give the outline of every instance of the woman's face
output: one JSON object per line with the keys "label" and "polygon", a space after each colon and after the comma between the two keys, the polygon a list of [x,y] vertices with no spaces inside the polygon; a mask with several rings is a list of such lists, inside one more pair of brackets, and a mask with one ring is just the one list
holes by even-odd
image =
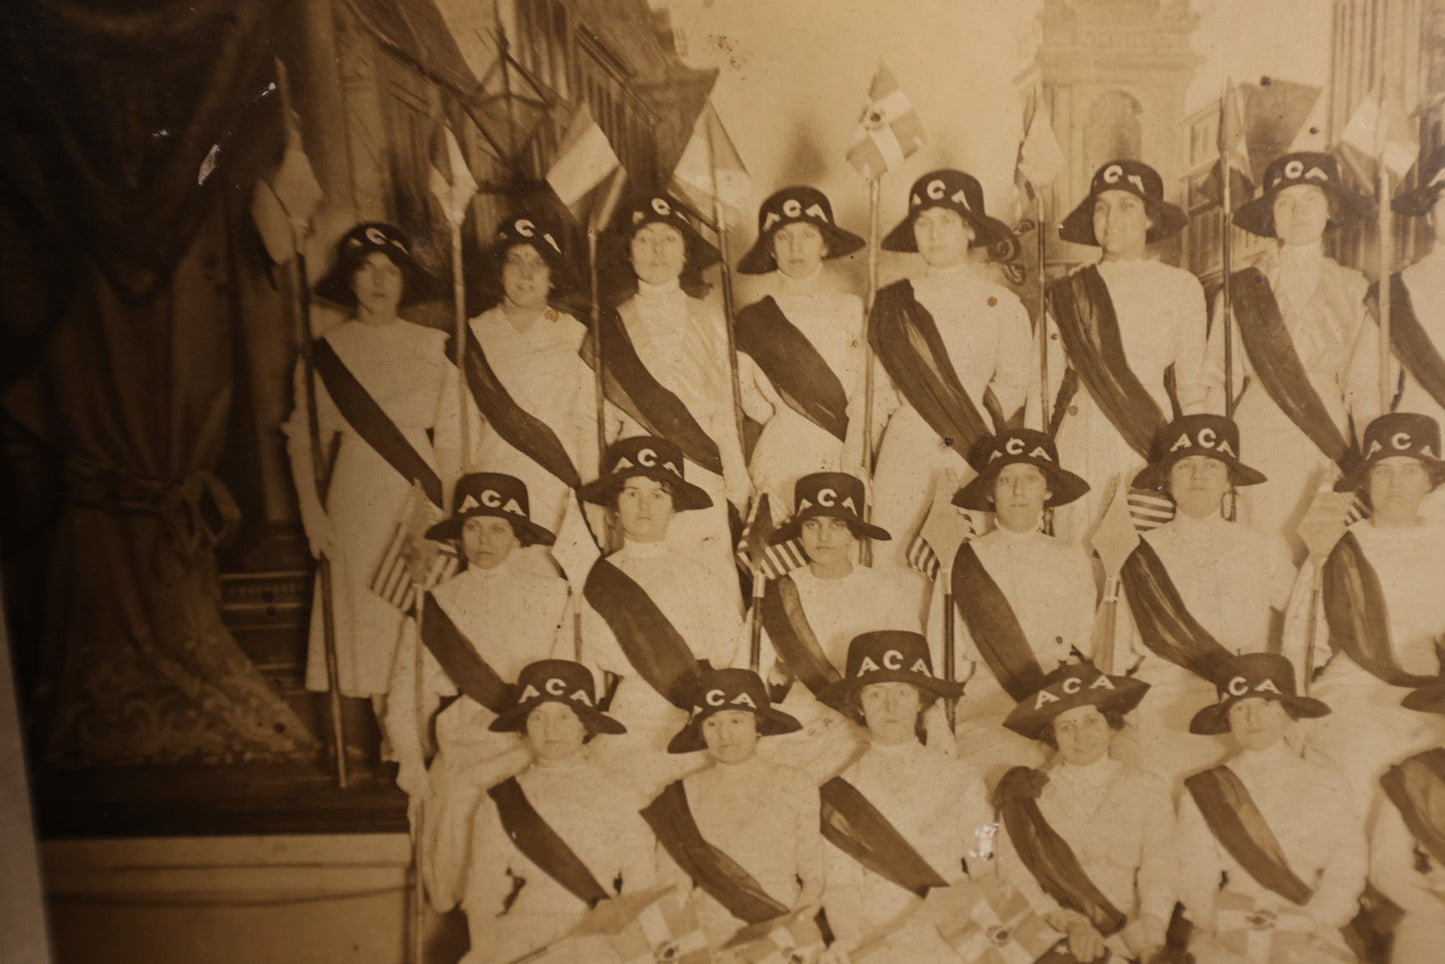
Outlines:
{"label": "woman's face", "polygon": [[1091,764],[1103,758],[1107,753],[1110,741],[1110,728],[1107,720],[1096,706],[1086,705],[1063,712],[1052,721],[1053,730],[1060,755],[1066,763],[1083,766]]}
{"label": "woman's face", "polygon": [[681,232],[669,225],[653,222],[645,225],[634,234],[630,244],[630,255],[634,272],[641,281],[657,285],[669,283],[681,275],[686,261],[686,244]]}
{"label": "woman's face", "polygon": [[826,244],[820,231],[811,224],[796,222],[780,227],[773,235],[772,249],[779,271],[793,279],[807,279],[817,271],[826,255]]}
{"label": "woman's face", "polygon": [[379,251],[373,251],[364,257],[352,274],[351,284],[358,303],[358,313],[365,320],[388,321],[395,317],[403,292],[403,277],[401,269],[390,257]]}
{"label": "woman's face", "polygon": [[847,522],[840,518],[821,516],[806,520],[800,527],[800,540],[810,561],[822,566],[835,565],[849,561],[853,545],[856,540]]}
{"label": "woman's face", "polygon": [[757,718],[752,712],[737,710],[722,710],[706,718],[700,725],[701,734],[708,751],[719,762],[733,764],[744,762],[752,756],[758,741]]}
{"label": "woman's face", "polygon": [[1327,194],[1317,185],[1297,184],[1281,190],[1273,202],[1272,209],[1276,235],[1285,245],[1304,246],[1316,244],[1321,240],[1329,219],[1329,203]]}
{"label": "woman's face", "polygon": [[1370,471],[1367,482],[1372,511],[1372,520],[1377,527],[1412,527],[1417,521],[1421,504],[1433,487],[1430,472],[1421,460],[1407,456],[1394,456],[1380,460]]}
{"label": "woman's face", "polygon": [[1051,495],[1045,475],[1037,466],[1022,463],[1013,463],[1003,467],[994,483],[994,508],[999,526],[1017,532],[1028,532],[1038,527],[1046,504]]}
{"label": "woman's face", "polygon": [[865,722],[873,740],[886,744],[897,744],[917,740],[915,729],[923,698],[918,688],[909,682],[889,681],[864,685],[859,692],[859,700]]}
{"label": "woman's face", "polygon": [[517,244],[510,248],[505,255],[502,270],[502,285],[507,300],[516,307],[524,309],[536,309],[544,306],[551,289],[550,270],[544,258],[531,244]]}
{"label": "woman's face", "polygon": [[1147,249],[1147,233],[1151,225],[1143,200],[1131,192],[1120,190],[1105,190],[1098,195],[1093,209],[1093,224],[1095,235],[1106,257],[1111,260],[1136,260],[1144,257]]}
{"label": "woman's face", "polygon": [[475,516],[466,520],[462,527],[462,543],[463,553],[469,565],[479,569],[492,569],[502,564],[520,543],[511,525],[507,520],[492,516]]}
{"label": "woman's face", "polygon": [[582,751],[587,733],[585,725],[570,706],[554,701],[539,703],[527,716],[525,727],[526,737],[536,757],[543,762],[558,762],[569,759]]}
{"label": "woman's face", "polygon": [[1231,706],[1228,712],[1230,731],[1238,745],[1244,750],[1266,750],[1283,740],[1289,723],[1289,717],[1282,703],[1278,701],[1259,698],[1248,698],[1240,701]]}
{"label": "woman's face", "polygon": [[1219,513],[1223,498],[1230,485],[1230,469],[1224,462],[1209,456],[1196,455],[1182,458],[1170,468],[1168,480],[1169,491],[1180,511],[1194,518],[1203,518]]}
{"label": "woman's face", "polygon": [[660,542],[665,538],[668,525],[675,512],[672,496],[661,482],[647,477],[636,476],[626,480],[619,492],[617,509],[618,521],[625,535],[634,542]]}
{"label": "woman's face", "polygon": [[912,224],[915,241],[920,254],[928,265],[935,267],[948,267],[964,263],[968,256],[968,247],[975,237],[974,229],[955,211],[947,208],[935,207],[926,209],[915,215]]}

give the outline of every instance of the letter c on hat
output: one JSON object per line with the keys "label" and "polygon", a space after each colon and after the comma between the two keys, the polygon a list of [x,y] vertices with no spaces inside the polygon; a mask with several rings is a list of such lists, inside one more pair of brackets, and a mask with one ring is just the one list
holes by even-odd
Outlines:
{"label": "letter c on hat", "polygon": [[1297,159],[1293,159],[1285,164],[1283,171],[1284,177],[1291,179],[1298,179],[1303,175],[1304,171],[1303,161]]}
{"label": "letter c on hat", "polygon": [[533,237],[535,234],[535,225],[531,220],[525,219],[519,219],[513,224],[517,234],[524,237]]}
{"label": "letter c on hat", "polygon": [[902,655],[900,651],[890,649],[883,654],[882,661],[883,667],[890,670],[899,670],[902,666]]}
{"label": "letter c on hat", "polygon": [[1082,679],[1078,677],[1068,677],[1062,683],[1060,689],[1066,694],[1071,695],[1076,694],[1082,689],[1083,683]]}
{"label": "letter c on hat", "polygon": [[704,697],[704,701],[708,706],[715,707],[724,705],[725,701],[725,695],[722,689],[715,688],[708,691]]}
{"label": "letter c on hat", "polygon": [[1226,692],[1232,696],[1244,696],[1248,691],[1248,687],[1246,678],[1241,676],[1237,676],[1230,679],[1226,687]]}
{"label": "letter c on hat", "polygon": [[1114,184],[1118,182],[1123,175],[1123,171],[1120,165],[1114,164],[1108,166],[1103,173],[1102,179],[1105,183]]}
{"label": "letter c on hat", "polygon": [[365,230],[365,236],[372,244],[383,245],[388,241],[386,235],[379,229],[375,227],[370,227]]}
{"label": "letter c on hat", "polygon": [[672,209],[665,199],[658,197],[651,198],[651,208],[658,214],[664,216],[670,216],[672,213]]}
{"label": "letter c on hat", "polygon": [[1408,432],[1397,432],[1391,438],[1391,444],[1394,449],[1399,450],[1409,450],[1412,439]]}
{"label": "letter c on hat", "polygon": [[792,218],[797,218],[801,216],[802,210],[801,203],[795,198],[788,198],[783,202],[782,207],[783,214],[787,217]]}
{"label": "letter c on hat", "polygon": [[650,468],[656,467],[657,463],[657,457],[655,451],[651,449],[642,449],[638,451],[637,461],[639,465]]}
{"label": "letter c on hat", "polygon": [[566,685],[563,679],[555,677],[551,677],[546,680],[543,687],[548,694],[555,696],[561,696],[565,694],[566,690]]}
{"label": "letter c on hat", "polygon": [[942,199],[944,195],[944,182],[938,178],[929,182],[924,191],[930,199],[937,200]]}
{"label": "letter c on hat", "polygon": [[1010,437],[1004,444],[1004,451],[1011,455],[1017,455],[1022,453],[1025,448],[1025,443],[1023,439],[1016,437]]}
{"label": "letter c on hat", "polygon": [[835,490],[830,488],[819,489],[817,496],[817,504],[824,507],[834,507],[837,503],[837,494]]}
{"label": "letter c on hat", "polygon": [[496,491],[488,489],[483,491],[480,499],[480,503],[490,508],[498,508],[501,504],[501,500],[499,495]]}
{"label": "letter c on hat", "polygon": [[1217,447],[1218,440],[1215,431],[1211,428],[1205,427],[1200,430],[1198,434],[1198,439],[1199,443],[1202,447],[1212,449]]}

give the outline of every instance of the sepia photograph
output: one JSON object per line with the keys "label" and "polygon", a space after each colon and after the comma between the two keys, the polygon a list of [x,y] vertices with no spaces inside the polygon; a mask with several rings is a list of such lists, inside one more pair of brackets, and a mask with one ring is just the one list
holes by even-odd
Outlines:
{"label": "sepia photograph", "polygon": [[33,964],[1435,964],[1445,944],[1445,0],[11,0],[0,7],[0,778],[0,960]]}

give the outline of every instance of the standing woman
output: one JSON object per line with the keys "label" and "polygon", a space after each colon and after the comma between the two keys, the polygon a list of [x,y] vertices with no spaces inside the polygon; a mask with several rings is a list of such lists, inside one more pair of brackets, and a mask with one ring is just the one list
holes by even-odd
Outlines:
{"label": "standing woman", "polygon": [[[1233,417],[1258,454],[1257,465],[1269,481],[1241,494],[1241,518],[1255,527],[1280,533],[1291,543],[1297,558],[1303,553],[1295,532],[1324,472],[1332,462],[1348,468],[1350,436],[1345,407],[1351,357],[1366,319],[1364,275],[1327,257],[1322,250],[1325,229],[1367,215],[1370,205],[1341,184],[1335,160],[1327,154],[1303,152],[1282,155],[1266,169],[1263,194],[1234,211],[1234,223],[1246,231],[1279,241],[1253,265],[1231,276],[1234,313],[1233,385],[1238,401]],[[1217,317],[1209,336],[1205,378],[1209,388],[1208,411],[1225,411],[1224,326]]]}
{"label": "standing woman", "polygon": [[[1175,236],[1188,221],[1182,209],[1163,200],[1163,181],[1151,166],[1124,159],[1107,162],[1094,174],[1089,194],[1061,224],[1059,234],[1062,240],[1101,248],[1101,260],[1051,284],[1046,297],[1052,327],[1047,324],[1050,384],[1046,389],[1051,425],[1041,426],[1041,412],[1034,411],[1029,422],[1056,437],[1061,458],[1088,481],[1092,491],[1055,515],[1055,533],[1070,542],[1086,538],[1097,524],[1115,480],[1124,485],[1147,462],[1156,431],[1179,413],[1199,411],[1206,397],[1201,375],[1206,337],[1206,304],[1199,281],[1186,270],[1166,265],[1149,256],[1149,246]],[[1038,387],[1040,372],[1033,366],[1033,386]],[[1037,406],[1040,394],[1035,390],[1030,403]]]}
{"label": "standing woman", "polygon": [[845,256],[865,246],[865,240],[836,226],[828,198],[815,188],[794,185],[770,195],[759,211],[758,240],[737,264],[739,273],[757,275],[775,272],[774,292],[736,313],[736,343],[740,353],[743,411],[764,425],[748,466],[756,491],[768,493],[777,518],[787,517],[797,479],[812,472],[837,472],[844,464],[844,445],[853,445],[852,464],[861,461],[861,411],[865,361],[862,343],[862,302],[857,296],[830,289],[824,281],[823,260]]}
{"label": "standing woman", "polygon": [[[284,427],[304,527],[314,556],[329,558],[340,692],[346,696],[369,697],[378,705],[386,691],[403,614],[370,590],[371,579],[386,550],[414,481],[421,481],[428,497],[440,509],[443,477],[453,476],[458,453],[434,447],[427,433],[453,419],[455,410],[455,370],[446,358],[446,333],[400,319],[399,308],[435,295],[437,283],[411,256],[406,238],[392,225],[364,222],[342,237],[335,266],[316,284],[316,295],[353,310],[353,318],[327,332],[314,346],[316,403],[321,453],[312,451],[305,400],[305,371],[298,363],[295,380],[298,404]],[[321,604],[312,606],[306,680],[309,691],[329,689]],[[336,437],[340,436],[324,504],[316,493],[312,459],[326,458]]]}
{"label": "standing woman", "polygon": [[[506,218],[499,226],[495,243],[486,254],[481,270],[493,287],[500,281],[501,302],[469,320],[463,380],[472,415],[470,466],[521,478],[531,498],[532,518],[555,533],[571,489],[596,475],[596,420],[592,373],[578,353],[586,333],[585,325],[552,304],[557,294],[565,289],[568,269],[558,226],[539,216],[525,215]],[[454,432],[455,424],[439,427]]]}
{"label": "standing woman", "polygon": [[[1021,301],[1007,289],[981,277],[970,263],[970,248],[983,247],[993,256],[1017,247],[1017,239],[1003,222],[986,215],[980,182],[959,170],[939,170],[921,177],[910,190],[908,215],[882,240],[884,250],[920,253],[926,266],[920,275],[895,282],[878,291],[869,321],[869,340],[893,388],[876,379],[875,425],[882,438],[874,480],[874,521],[896,536],[894,551],[879,558],[906,572],[908,546],[922,524],[939,478],[951,468],[968,481],[991,436],[1017,417],[1023,408],[1031,367],[1029,319]],[[922,617],[928,581],[916,573],[917,603]]]}
{"label": "standing woman", "polygon": [[[604,311],[601,323],[608,402],[606,433],[608,441],[645,434],[665,438],[681,449],[687,461],[687,477],[707,493],[712,504],[677,519],[667,535],[669,546],[705,565],[718,578],[738,583],[727,504],[742,513],[746,510],[751,488],[737,430],[724,319],[716,304],[691,295],[682,287],[719,259],[719,252],[700,237],[671,196],[655,194],[643,196],[622,210],[610,241],[613,256],[625,258],[624,278],[605,279],[629,292],[614,309]],[[592,361],[596,349],[589,344],[583,351]]]}

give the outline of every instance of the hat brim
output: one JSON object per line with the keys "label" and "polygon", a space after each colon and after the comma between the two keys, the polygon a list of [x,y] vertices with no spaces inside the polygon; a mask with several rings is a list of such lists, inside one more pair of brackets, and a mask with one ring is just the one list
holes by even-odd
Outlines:
{"label": "hat brim", "polygon": [[1196,713],[1190,722],[1189,731],[1197,735],[1217,735],[1230,733],[1228,715],[1232,706],[1244,699],[1257,698],[1276,700],[1291,708],[1298,718],[1319,718],[1331,713],[1329,706],[1321,701],[1310,697],[1285,695],[1277,697],[1262,696],[1256,692],[1243,697],[1210,704]]}
{"label": "hat brim", "polygon": [[595,480],[582,486],[578,492],[585,502],[607,506],[612,505],[623,484],[630,478],[643,477],[667,483],[673,488],[673,511],[686,511],[710,508],[714,504],[710,495],[700,487],[660,468],[648,468],[639,466],[627,470],[623,473],[611,475]]}
{"label": "hat brim", "polygon": [[1014,233],[1004,222],[988,216],[959,210],[949,205],[932,204],[920,206],[913,210],[886,235],[881,243],[882,249],[897,252],[918,252],[912,226],[914,220],[922,211],[935,207],[939,207],[955,212],[974,229],[975,237],[970,244],[971,248],[992,248],[996,245],[1016,240]]}
{"label": "hat brim", "polygon": [[1193,452],[1182,449],[1178,455],[1171,455],[1147,465],[1136,474],[1132,482],[1133,488],[1167,491],[1170,471],[1176,463],[1191,455],[1204,455],[1222,462],[1230,468],[1232,484],[1238,487],[1260,484],[1267,481],[1267,476],[1237,460],[1210,453]]}
{"label": "hat brim", "polygon": [[1003,726],[1030,739],[1039,740],[1052,720],[1063,713],[1082,706],[1094,706],[1101,711],[1111,710],[1125,715],[1137,707],[1150,688],[1149,684],[1129,677],[1110,677],[1113,688],[1085,688],[1068,698],[1051,702],[1043,709],[1034,709],[1034,697],[1028,697],[1018,704],[1003,722]]}
{"label": "hat brim", "polygon": [[[755,715],[759,737],[780,735],[800,731],[803,724],[791,715],[771,707],[745,711]],[[668,754],[680,754],[705,750],[706,745],[701,733],[701,722],[718,711],[696,714],[667,744]],[[735,707],[723,707],[723,709],[738,709]]]}
{"label": "hat brim", "polygon": [[969,510],[990,512],[994,511],[992,499],[994,483],[1004,467],[1011,464],[1025,464],[1034,466],[1044,473],[1048,481],[1051,496],[1045,503],[1046,507],[1056,507],[1069,504],[1089,492],[1090,486],[1083,478],[1056,465],[1048,465],[1024,459],[1012,459],[1001,457],[987,464],[983,471],[955,494],[952,500],[953,505]]}
{"label": "hat brim", "polygon": [[[400,267],[403,278],[402,294],[398,307],[439,299],[443,294],[441,282],[412,258],[392,251],[380,251]],[[313,292],[318,297],[345,307],[355,307],[358,302],[350,280],[365,255],[382,249],[370,248],[363,250],[359,256],[341,259],[314,285]]]}
{"label": "hat brim", "polygon": [[[1144,203],[1146,214],[1153,223],[1146,233],[1146,243],[1153,244],[1169,239],[1179,233],[1188,224],[1188,216],[1181,208],[1168,202],[1153,200],[1128,191]],[[1058,234],[1061,240],[1078,244],[1099,247],[1092,220],[1097,195],[1090,194],[1060,223]]]}
{"label": "hat brim", "polygon": [[828,251],[825,261],[848,255],[866,246],[866,241],[861,237],[834,225],[808,220],[796,220],[781,223],[759,237],[737,263],[737,271],[742,274],[760,275],[775,271],[777,267],[771,247],[773,238],[777,231],[789,224],[806,224],[818,230],[826,242]]}
{"label": "hat brim", "polygon": [[548,304],[569,314],[576,314],[588,305],[570,265],[563,256],[544,244],[514,239],[488,249],[469,261],[464,272],[465,282],[465,302],[468,318],[475,317],[488,308],[503,301],[505,297],[501,276],[502,264],[506,251],[519,244],[526,244],[537,250],[548,266],[551,289],[547,297]]}
{"label": "hat brim", "polygon": [[708,241],[686,220],[678,221],[661,216],[648,216],[634,224],[628,223],[614,235],[614,241],[626,262],[628,253],[628,247],[635,234],[649,224],[662,224],[679,231],[685,241],[686,258],[682,274],[701,271],[721,261],[721,251]]}
{"label": "hat brim", "polygon": [[1438,683],[1413,690],[1405,696],[1401,703],[1404,708],[1422,712],[1445,714],[1445,679]]}
{"label": "hat brim", "polygon": [[577,702],[562,697],[544,696],[509,708],[492,721],[488,729],[493,732],[525,732],[526,719],[533,709],[544,702],[556,702],[571,708],[590,731],[596,734],[614,735],[628,732],[621,722],[599,710],[581,705]]}
{"label": "hat brim", "polygon": [[841,508],[833,509],[821,508],[815,511],[808,511],[806,515],[796,514],[773,532],[768,541],[772,545],[779,545],[800,537],[802,524],[810,518],[825,517],[845,519],[856,538],[880,541],[891,541],[891,535],[886,529],[863,520]]}
{"label": "hat brim", "polygon": [[[1367,460],[1361,460],[1341,475],[1335,484],[1334,491],[1338,493],[1356,492],[1363,487],[1368,480],[1369,474],[1375,464]],[[1417,458],[1426,465],[1431,478],[1432,490],[1445,482],[1445,460],[1442,460],[1416,454],[1412,454],[1405,457]]]}
{"label": "hat brim", "polygon": [[849,711],[851,697],[866,685],[891,682],[902,682],[911,684],[941,699],[958,699],[965,690],[962,683],[948,681],[934,677],[924,677],[904,669],[895,670],[881,669],[865,676],[841,679],[827,685],[818,696],[819,701],[844,714]]}
{"label": "hat brim", "polygon": [[[1294,186],[1300,182],[1295,182],[1248,201],[1233,212],[1233,223],[1242,229],[1258,236],[1276,238],[1272,208],[1279,191]],[[1329,225],[1338,226],[1355,222],[1372,214],[1372,206],[1369,200],[1337,185],[1313,185],[1324,191],[1333,203]]]}
{"label": "hat brim", "polygon": [[459,540],[466,520],[475,517],[492,517],[502,519],[510,523],[520,537],[522,530],[530,535],[534,544],[549,546],[555,544],[556,536],[549,530],[530,520],[523,520],[499,510],[480,508],[464,513],[459,513],[428,528],[424,534],[425,538],[438,541],[447,540]]}

